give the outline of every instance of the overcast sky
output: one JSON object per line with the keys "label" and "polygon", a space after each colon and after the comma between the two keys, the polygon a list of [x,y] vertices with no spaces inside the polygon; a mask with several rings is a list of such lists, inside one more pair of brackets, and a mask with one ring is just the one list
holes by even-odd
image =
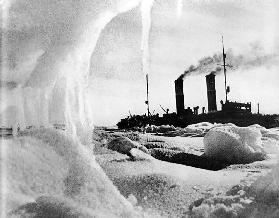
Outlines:
{"label": "overcast sky", "polygon": [[[225,48],[231,51],[235,56],[241,55],[251,60],[256,60],[252,66],[228,70],[228,83],[231,87],[229,99],[235,101],[252,102],[253,110],[256,111],[256,103],[260,103],[261,112],[268,113],[274,113],[279,111],[279,76],[278,65],[279,43],[277,22],[278,18],[278,3],[274,1],[253,1],[249,0],[227,1],[183,1],[183,7],[178,9],[177,1],[163,0],[157,0],[154,4],[152,12],[152,26],[150,34],[150,70],[149,74],[150,82],[150,99],[151,109],[161,113],[160,104],[171,111],[175,111],[174,80],[191,65],[197,65],[199,60],[205,57],[214,55],[222,52],[221,36],[224,35]],[[142,114],[147,111],[144,103],[146,90],[145,85],[145,77],[141,69],[141,53],[140,49],[141,37],[141,21],[140,10],[136,9],[120,15],[111,21],[103,31],[91,60],[91,82],[93,105],[97,124],[109,124],[117,122],[119,118],[127,116],[130,110],[132,114]],[[206,93],[205,74],[194,74],[184,79],[185,106],[207,106]],[[220,109],[220,100],[224,99],[223,80],[223,74],[219,74],[216,78],[217,94],[217,104]],[[257,59],[261,62],[256,65]]]}
{"label": "overcast sky", "polygon": [[[150,100],[151,112],[162,113],[159,104],[175,112],[174,80],[192,65],[207,64],[208,57],[217,56],[222,52],[221,36],[223,35],[227,54],[227,62],[234,67],[228,70],[228,84],[232,87],[228,98],[233,101],[252,102],[253,111],[256,111],[256,103],[260,103],[261,113],[279,113],[279,59],[279,33],[277,25],[279,6],[276,0],[156,0],[153,5],[149,43],[150,55],[150,69],[142,73],[142,53],[141,49],[142,27],[141,12],[138,6],[140,0],[85,0],[81,1],[71,0],[66,1],[54,0],[14,0],[1,2],[3,10],[2,19],[8,18],[1,27],[2,39],[1,46],[6,45],[1,56],[1,94],[6,92],[8,97],[1,99],[1,111],[10,111],[9,106],[21,108],[21,104],[25,104],[24,114],[27,114],[32,125],[34,116],[39,121],[43,109],[45,121],[49,115],[47,105],[54,116],[59,109],[62,118],[70,107],[67,102],[74,105],[70,109],[77,110],[77,114],[84,113],[80,104],[83,78],[87,78],[88,67],[89,65],[89,105],[93,112],[95,125],[112,125],[129,114],[146,114],[146,92],[145,73],[149,73]],[[207,106],[205,76],[220,64],[216,60],[201,72],[197,71],[184,79],[185,107]],[[220,110],[220,100],[224,99],[223,73],[216,75],[217,105]],[[47,104],[57,98],[61,99],[54,104]],[[28,103],[23,103],[23,95]],[[15,117],[16,109],[10,117]]]}

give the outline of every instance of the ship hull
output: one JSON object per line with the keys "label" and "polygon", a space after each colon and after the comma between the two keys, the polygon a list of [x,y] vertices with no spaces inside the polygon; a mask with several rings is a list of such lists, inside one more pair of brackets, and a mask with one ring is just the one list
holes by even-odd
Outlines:
{"label": "ship hull", "polygon": [[147,125],[172,125],[176,127],[185,127],[191,124],[199,123],[203,122],[218,123],[232,123],[238,126],[242,127],[249,126],[254,124],[258,124],[266,128],[279,127],[279,115],[267,115],[247,113],[232,113],[220,111],[210,113],[195,115],[184,115],[186,116],[181,115],[179,116],[175,113],[169,114],[165,114],[161,117],[155,115],[147,117],[148,116],[142,116],[138,115],[129,117],[121,120],[117,125],[120,129],[132,128],[135,127],[143,127]]}

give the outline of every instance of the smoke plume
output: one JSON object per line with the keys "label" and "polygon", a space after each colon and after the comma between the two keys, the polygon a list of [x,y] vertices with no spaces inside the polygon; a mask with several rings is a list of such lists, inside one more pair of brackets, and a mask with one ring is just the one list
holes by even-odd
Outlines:
{"label": "smoke plume", "polygon": [[[253,43],[247,51],[242,54],[235,55],[232,48],[225,51],[226,55],[226,67],[229,72],[240,70],[246,70],[261,67],[269,67],[277,63],[279,59],[279,53],[266,53],[261,45],[257,43]],[[179,76],[179,78],[184,78],[187,76],[199,74],[208,74],[214,70],[217,74],[223,71],[223,53],[217,53],[212,56],[204,57],[198,61],[198,65],[191,65],[184,73]]]}

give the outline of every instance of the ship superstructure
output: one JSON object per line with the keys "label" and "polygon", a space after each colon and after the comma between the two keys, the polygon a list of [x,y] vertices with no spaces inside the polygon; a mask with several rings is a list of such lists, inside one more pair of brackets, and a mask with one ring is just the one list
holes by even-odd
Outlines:
{"label": "ship superstructure", "polygon": [[123,119],[117,124],[119,128],[125,128],[140,127],[148,125],[172,125],[182,127],[184,127],[190,124],[202,122],[221,123],[233,123],[239,126],[248,126],[254,124],[258,124],[267,128],[275,127],[279,126],[279,115],[262,115],[259,111],[259,103],[258,106],[258,112],[255,114],[252,113],[251,102],[244,103],[235,101],[228,100],[228,95],[230,92],[230,86],[227,85],[227,66],[231,66],[226,63],[226,55],[222,36],[222,63],[219,65],[222,66],[224,77],[225,100],[220,100],[221,110],[217,110],[216,94],[215,81],[216,73],[215,71],[209,72],[209,74],[205,76],[207,91],[207,108],[196,106],[192,108],[188,107],[185,107],[185,102],[183,84],[186,72],[178,77],[174,82],[176,105],[176,113],[169,113],[169,110],[164,110],[165,112],[161,118],[158,114],[155,115],[150,113],[150,108],[148,96],[149,94],[148,85],[148,76],[146,76],[147,86],[147,102],[146,100],[148,114],[142,115],[131,115],[124,119]]}

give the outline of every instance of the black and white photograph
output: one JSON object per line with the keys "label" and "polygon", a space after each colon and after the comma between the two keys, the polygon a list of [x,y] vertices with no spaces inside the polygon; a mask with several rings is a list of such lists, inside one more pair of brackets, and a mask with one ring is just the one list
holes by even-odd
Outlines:
{"label": "black and white photograph", "polygon": [[6,218],[279,218],[279,0],[1,0],[0,82],[0,218]]}

